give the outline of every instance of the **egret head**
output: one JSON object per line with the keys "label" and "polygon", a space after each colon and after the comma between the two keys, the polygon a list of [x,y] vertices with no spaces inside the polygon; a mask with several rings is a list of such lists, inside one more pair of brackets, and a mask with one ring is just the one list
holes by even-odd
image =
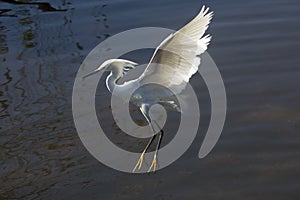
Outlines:
{"label": "egret head", "polygon": [[130,69],[131,69],[138,65],[137,63],[128,60],[122,59],[109,59],[102,63],[97,69],[90,73],[82,77],[82,78],[86,78],[87,77],[95,74],[99,72],[108,71],[120,72],[127,71]]}

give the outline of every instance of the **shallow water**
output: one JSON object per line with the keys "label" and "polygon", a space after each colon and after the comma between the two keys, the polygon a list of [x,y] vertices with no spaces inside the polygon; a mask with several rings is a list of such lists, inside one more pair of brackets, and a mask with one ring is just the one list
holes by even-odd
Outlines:
{"label": "shallow water", "polygon": [[[296,0],[256,0],[245,2],[235,0],[221,1],[151,1],[129,0],[102,1],[57,0],[48,2],[54,10],[48,9],[37,4],[12,4],[0,1],[0,164],[0,199],[89,199],[93,198],[110,199],[278,199],[299,199],[300,179],[300,108],[299,103],[300,63],[300,2]],[[118,172],[103,165],[93,158],[83,146],[74,127],[71,108],[71,99],[73,83],[80,64],[88,53],[100,42],[111,35],[136,27],[152,26],[178,29],[198,12],[203,4],[208,5],[216,14],[208,32],[212,35],[213,39],[208,51],[219,67],[226,87],[228,102],[228,109],[226,123],[220,139],[213,151],[203,159],[199,160],[197,156],[210,117],[208,94],[201,78],[196,76],[192,81],[195,90],[200,91],[201,122],[198,135],[190,148],[178,161],[154,174],[135,175]],[[144,145],[134,141],[128,142],[116,126],[109,118],[98,118],[111,134],[112,139],[118,144],[133,151],[140,151]],[[105,115],[110,116],[109,101],[104,101],[109,95],[103,85],[99,85],[96,108]],[[171,121],[167,126],[165,143],[172,139],[173,126]],[[146,52],[145,58],[152,56]]]}

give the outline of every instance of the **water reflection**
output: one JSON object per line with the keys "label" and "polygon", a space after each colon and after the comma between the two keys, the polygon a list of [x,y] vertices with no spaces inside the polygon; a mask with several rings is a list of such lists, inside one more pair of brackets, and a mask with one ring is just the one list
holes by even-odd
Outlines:
{"label": "water reflection", "polygon": [[38,6],[38,9],[44,12],[62,11],[66,11],[68,9],[57,9],[51,6],[50,3],[46,2],[39,2],[23,1],[7,0],[0,0],[3,2],[10,3],[8,4],[24,5],[34,5]]}
{"label": "water reflection", "polygon": [[13,9],[0,9],[0,17],[18,17],[16,15],[12,14],[10,14],[10,11]]}
{"label": "water reflection", "polygon": [[7,35],[3,34],[6,30],[6,27],[2,25],[1,21],[0,23],[0,33],[1,31],[0,38],[0,54],[4,54],[8,52],[8,45],[6,43],[6,36]]}
{"label": "water reflection", "polygon": [[[47,3],[32,3],[28,0],[17,3],[13,1],[5,1],[16,5],[4,4],[9,8],[1,9],[0,36],[0,116],[1,123],[0,128],[0,178],[0,199],[16,199],[24,198],[31,199],[38,198],[42,194],[59,183],[61,178],[87,165],[87,155],[81,152],[85,151],[77,137],[74,129],[70,106],[73,78],[84,55],[89,49],[86,39],[79,34],[85,23],[78,18],[81,11],[61,9],[55,9]],[[101,39],[107,37],[100,32],[106,33],[103,14],[103,5],[96,2],[98,8],[89,7],[90,11],[97,8],[100,21],[95,21],[94,16],[84,16],[88,21],[92,21],[99,26],[88,26],[95,31],[88,35],[99,41],[94,33],[97,32]],[[67,1],[61,1],[61,6],[71,6]],[[67,11],[65,12],[47,12],[49,11]],[[6,17],[10,15],[15,17]],[[43,11],[42,15],[39,11]]]}

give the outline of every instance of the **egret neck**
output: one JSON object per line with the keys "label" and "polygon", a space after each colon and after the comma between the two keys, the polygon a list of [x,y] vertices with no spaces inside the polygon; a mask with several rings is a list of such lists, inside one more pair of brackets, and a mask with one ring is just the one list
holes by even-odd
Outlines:
{"label": "egret neck", "polygon": [[123,76],[122,69],[115,67],[111,67],[110,74],[107,76],[106,81],[106,85],[109,91],[112,93],[112,92],[117,84],[117,81]]}

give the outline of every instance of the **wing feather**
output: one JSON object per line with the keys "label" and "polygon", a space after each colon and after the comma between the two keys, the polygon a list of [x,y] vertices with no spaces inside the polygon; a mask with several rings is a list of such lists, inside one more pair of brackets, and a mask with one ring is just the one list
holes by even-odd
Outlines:
{"label": "wing feather", "polygon": [[140,78],[140,83],[143,84],[153,82],[164,86],[179,94],[185,87],[192,75],[197,71],[200,64],[200,59],[199,55],[203,53],[207,48],[211,39],[210,35],[203,36],[208,27],[213,15],[213,12],[208,13],[209,9],[203,6],[199,14],[192,20],[178,31],[168,36],[156,49],[148,65]]}

